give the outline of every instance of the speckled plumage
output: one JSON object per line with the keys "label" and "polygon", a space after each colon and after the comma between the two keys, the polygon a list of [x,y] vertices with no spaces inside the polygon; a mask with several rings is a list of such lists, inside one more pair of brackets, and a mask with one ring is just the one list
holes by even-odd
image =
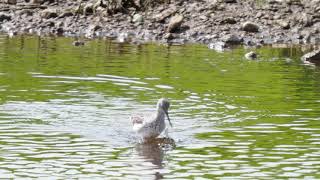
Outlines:
{"label": "speckled plumage", "polygon": [[166,127],[165,122],[165,118],[167,115],[170,124],[172,127],[168,113],[168,111],[170,104],[168,100],[163,98],[161,98],[160,100],[159,98],[157,105],[157,109],[155,113],[151,114],[139,115],[135,115],[131,116],[131,120],[133,124],[133,130],[143,138],[141,139],[146,139],[155,138],[160,135],[165,128]]}

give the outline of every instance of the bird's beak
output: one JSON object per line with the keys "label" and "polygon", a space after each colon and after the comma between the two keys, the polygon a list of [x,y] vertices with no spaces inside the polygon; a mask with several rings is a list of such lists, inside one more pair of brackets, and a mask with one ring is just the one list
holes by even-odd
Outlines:
{"label": "bird's beak", "polygon": [[168,119],[170,126],[173,127],[169,117],[169,115],[167,111],[165,111],[165,113]]}

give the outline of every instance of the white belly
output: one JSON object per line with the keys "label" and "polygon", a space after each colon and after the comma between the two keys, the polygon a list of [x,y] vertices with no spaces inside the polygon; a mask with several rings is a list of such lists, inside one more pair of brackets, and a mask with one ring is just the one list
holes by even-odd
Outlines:
{"label": "white belly", "polygon": [[133,128],[142,138],[154,138],[160,135],[165,128],[165,124],[164,122],[159,123],[151,122],[153,123],[148,123],[144,124],[139,127],[138,126]]}

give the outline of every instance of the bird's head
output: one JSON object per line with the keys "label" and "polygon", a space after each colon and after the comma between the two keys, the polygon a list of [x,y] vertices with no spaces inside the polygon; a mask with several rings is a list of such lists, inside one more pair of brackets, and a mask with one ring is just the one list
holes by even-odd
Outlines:
{"label": "bird's head", "polygon": [[158,100],[157,107],[158,109],[162,109],[165,113],[168,119],[170,125],[172,128],[172,125],[169,117],[168,110],[170,106],[170,102],[165,98],[162,98]]}

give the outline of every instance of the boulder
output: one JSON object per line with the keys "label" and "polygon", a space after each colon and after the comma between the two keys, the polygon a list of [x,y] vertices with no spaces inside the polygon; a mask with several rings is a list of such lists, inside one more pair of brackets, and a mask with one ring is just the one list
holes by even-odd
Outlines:
{"label": "boulder", "polygon": [[248,32],[258,32],[259,30],[259,25],[258,25],[255,23],[248,21],[242,24],[242,30]]}
{"label": "boulder", "polygon": [[301,60],[307,62],[305,61],[317,64],[320,64],[320,49],[316,50],[310,52],[306,54],[301,57]]}
{"label": "boulder", "polygon": [[183,16],[178,14],[178,15],[173,16],[170,20],[168,25],[167,32],[171,32],[170,33],[177,31],[180,27],[182,23],[183,19]]}

